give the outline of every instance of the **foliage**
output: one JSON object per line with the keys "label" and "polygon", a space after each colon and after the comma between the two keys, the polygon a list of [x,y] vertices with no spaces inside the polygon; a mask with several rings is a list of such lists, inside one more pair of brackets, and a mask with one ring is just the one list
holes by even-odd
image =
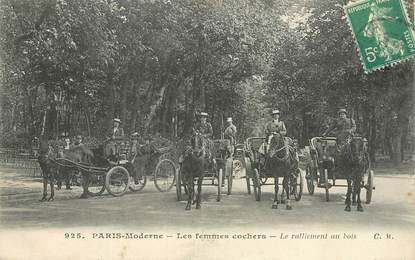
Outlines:
{"label": "foliage", "polygon": [[1,48],[1,114],[2,144],[18,143],[23,137],[29,143],[34,136],[40,135],[43,124],[43,112],[48,110],[48,119],[44,127],[52,139],[64,133],[72,136],[78,134],[102,138],[107,135],[114,117],[120,117],[127,133],[158,133],[170,137],[189,131],[197,113],[203,110],[209,113],[215,137],[220,138],[226,117],[232,116],[236,124],[240,141],[251,135],[261,135],[270,110],[277,107],[282,111],[290,135],[300,140],[300,144],[305,145],[310,137],[319,135],[328,122],[327,115],[333,116],[340,106],[346,107],[357,121],[360,132],[366,136],[385,138],[386,123],[393,111],[398,114],[401,122],[400,127],[404,129],[413,108],[410,98],[413,94],[413,67],[408,63],[368,75],[364,75],[342,7],[345,1],[336,0],[322,1],[280,1],[254,0],[250,1],[228,0],[140,0],[72,0],[9,0],[1,2],[0,44]]}

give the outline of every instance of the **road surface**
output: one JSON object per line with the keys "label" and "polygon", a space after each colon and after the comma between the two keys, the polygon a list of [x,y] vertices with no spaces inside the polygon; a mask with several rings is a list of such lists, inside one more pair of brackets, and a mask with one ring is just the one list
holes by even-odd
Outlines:
{"label": "road surface", "polygon": [[[402,174],[385,170],[375,172],[375,189],[371,205],[363,204],[365,212],[357,212],[354,206],[351,212],[344,212],[344,196],[346,187],[333,187],[330,191],[330,201],[325,203],[324,190],[317,188],[313,196],[308,195],[306,186],[302,198],[299,202],[292,201],[293,210],[287,211],[283,206],[276,210],[271,209],[273,194],[273,186],[263,186],[263,196],[260,202],[255,201],[253,195],[247,195],[245,179],[234,180],[232,195],[226,196],[225,187],[221,202],[216,201],[216,187],[203,185],[202,210],[185,211],[185,202],[176,201],[175,189],[165,193],[158,192],[151,182],[140,192],[127,194],[121,197],[113,197],[105,193],[101,196],[87,199],[78,199],[81,192],[79,186],[70,191],[64,190],[56,191],[54,202],[39,202],[42,187],[40,180],[23,174],[19,170],[2,168],[0,172],[0,225],[7,229],[35,228],[104,227],[122,227],[151,228],[176,227],[187,228],[200,227],[217,229],[235,227],[247,227],[251,228],[262,227],[308,228],[331,227],[375,229],[379,227],[390,227],[404,230],[415,227],[415,179],[410,170]],[[365,189],[361,197],[365,202]]]}

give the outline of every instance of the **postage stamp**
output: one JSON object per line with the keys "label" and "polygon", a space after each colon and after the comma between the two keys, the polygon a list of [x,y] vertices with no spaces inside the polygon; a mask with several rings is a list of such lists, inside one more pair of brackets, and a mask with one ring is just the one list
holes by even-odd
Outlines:
{"label": "postage stamp", "polygon": [[357,45],[364,70],[366,73],[389,66],[393,65],[415,56],[415,47],[414,34],[412,29],[412,25],[409,20],[402,0],[365,0],[348,4],[344,9]]}

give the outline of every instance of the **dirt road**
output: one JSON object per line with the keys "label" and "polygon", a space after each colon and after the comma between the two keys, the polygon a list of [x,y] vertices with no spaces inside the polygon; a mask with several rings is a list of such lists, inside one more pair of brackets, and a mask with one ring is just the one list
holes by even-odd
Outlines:
{"label": "dirt road", "polygon": [[[344,201],[345,187],[335,187],[331,189],[331,201],[325,203],[323,189],[317,189],[313,196],[309,196],[305,187],[302,199],[298,202],[292,201],[293,210],[289,211],[282,207],[276,210],[271,209],[273,194],[273,186],[263,187],[263,196],[260,202],[255,201],[253,195],[247,195],[245,179],[235,180],[232,195],[228,196],[224,193],[222,202],[216,202],[216,187],[210,186],[203,186],[202,210],[185,211],[185,202],[177,202],[174,189],[166,193],[159,193],[151,182],[139,193],[128,193],[122,197],[113,197],[107,194],[87,199],[78,199],[81,192],[79,186],[70,191],[63,190],[57,191],[53,202],[38,202],[41,195],[41,183],[36,179],[22,175],[19,171],[11,169],[0,169],[0,197],[1,203],[0,216],[0,225],[7,228],[82,227],[134,227],[138,228],[189,227],[207,227],[212,228],[247,227],[251,228],[260,227],[311,228],[328,227],[373,228],[389,226],[400,229],[415,228],[415,179],[412,175],[404,174],[389,174],[383,172],[375,177],[375,187],[372,203],[368,205],[363,204],[365,212],[357,212],[355,206],[351,212],[344,212]],[[365,200],[364,191],[361,197]]]}

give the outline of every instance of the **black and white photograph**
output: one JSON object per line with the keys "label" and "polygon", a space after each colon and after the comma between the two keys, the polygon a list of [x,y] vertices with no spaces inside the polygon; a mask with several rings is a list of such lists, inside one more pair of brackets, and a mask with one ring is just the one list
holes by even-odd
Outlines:
{"label": "black and white photograph", "polygon": [[38,0],[0,0],[0,259],[228,259],[318,259],[415,260],[415,75],[414,0]]}

